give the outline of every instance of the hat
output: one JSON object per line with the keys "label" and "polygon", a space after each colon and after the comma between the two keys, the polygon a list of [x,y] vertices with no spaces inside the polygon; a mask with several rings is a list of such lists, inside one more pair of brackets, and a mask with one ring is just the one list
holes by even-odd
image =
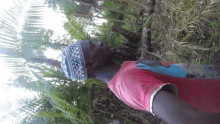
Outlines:
{"label": "hat", "polygon": [[62,57],[61,66],[64,73],[67,77],[72,79],[75,80],[84,80],[88,79],[87,70],[85,67],[85,61],[82,49],[81,44],[80,42],[74,42],[66,47],[62,53]]}

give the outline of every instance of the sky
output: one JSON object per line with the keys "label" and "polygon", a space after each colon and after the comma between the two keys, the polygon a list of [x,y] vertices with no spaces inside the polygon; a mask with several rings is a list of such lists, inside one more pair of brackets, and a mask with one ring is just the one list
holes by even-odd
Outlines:
{"label": "sky", "polygon": [[[12,87],[8,88],[7,85],[3,85],[11,82],[8,80],[13,77],[13,73],[11,69],[6,67],[7,63],[2,59],[0,59],[0,77],[1,78],[0,85],[0,97],[2,101],[1,100],[0,107],[0,118],[9,112],[12,111],[16,110],[18,107],[17,100],[24,98],[32,98],[35,96],[37,96],[36,92],[25,91],[24,89]],[[51,38],[51,40],[54,40],[58,38],[58,35],[62,40],[62,35],[67,34],[63,27],[63,22],[67,21],[67,20],[65,16],[62,12],[58,11],[59,10],[55,11],[51,8],[48,8],[47,5],[42,5],[42,9],[47,13],[45,13],[43,22],[45,23],[45,27],[44,28],[50,29],[54,31],[54,35]],[[27,11],[33,0],[28,0],[28,2],[25,7],[21,15],[18,19],[18,25],[14,28],[16,29],[18,33],[22,31],[22,27],[25,22],[24,23],[24,19],[26,12],[24,11]],[[61,57],[60,56],[62,51],[57,51],[50,48],[43,52],[45,56],[50,59],[54,59],[60,61],[61,61]],[[12,2],[16,0],[8,0],[4,1],[0,1],[0,23],[1,21],[1,15],[5,12],[2,10],[8,10],[9,7],[15,6],[14,2]],[[94,20],[97,25],[100,25],[107,20],[99,19],[98,18]],[[7,119],[0,123],[3,124],[9,124],[13,123],[14,120]],[[44,0],[36,0],[39,2],[46,1]],[[0,58],[4,55],[0,54]],[[0,41],[0,45],[2,45],[1,43]],[[16,36],[19,37],[19,35]],[[1,35],[1,30],[0,33]],[[8,103],[13,103],[11,104]]]}

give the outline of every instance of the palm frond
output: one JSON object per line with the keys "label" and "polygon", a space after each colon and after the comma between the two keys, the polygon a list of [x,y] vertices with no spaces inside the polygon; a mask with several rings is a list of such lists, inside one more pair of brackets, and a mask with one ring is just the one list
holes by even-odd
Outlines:
{"label": "palm frond", "polygon": [[92,120],[91,118],[87,113],[82,110],[75,107],[69,103],[63,100],[52,92],[50,87],[47,82],[48,81],[46,81],[39,75],[35,72],[29,68],[32,73],[44,86],[45,92],[46,90],[47,95],[51,100],[51,105],[52,103],[53,107],[61,111],[65,117],[71,120],[73,124],[74,123],[86,123],[90,124],[94,122]]}

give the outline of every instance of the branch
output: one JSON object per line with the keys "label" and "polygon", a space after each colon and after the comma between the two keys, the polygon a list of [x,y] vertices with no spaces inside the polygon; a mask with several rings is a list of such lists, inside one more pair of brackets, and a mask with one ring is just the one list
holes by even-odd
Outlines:
{"label": "branch", "polygon": [[113,26],[112,25],[111,30],[122,35],[127,39],[128,39],[129,42],[136,43],[140,42],[141,39],[140,36],[139,36],[135,33],[124,29],[120,27]]}

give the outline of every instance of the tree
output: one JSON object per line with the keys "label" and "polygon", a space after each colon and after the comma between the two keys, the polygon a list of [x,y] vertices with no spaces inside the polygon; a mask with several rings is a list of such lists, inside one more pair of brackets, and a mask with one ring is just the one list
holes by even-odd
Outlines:
{"label": "tree", "polygon": [[143,23],[144,21],[142,32],[142,51],[140,59],[145,59],[147,58],[146,53],[146,51],[150,52],[152,51],[151,44],[151,23],[153,16],[153,14],[152,14],[154,10],[155,0],[149,0],[147,3],[147,7],[146,5],[144,14]]}
{"label": "tree", "polygon": [[[53,32],[52,32],[40,27],[44,24],[41,23],[42,14],[40,11],[40,2],[34,1],[32,8],[27,11],[27,16],[25,19],[26,22],[21,33],[21,38],[18,42],[15,36],[17,35],[14,28],[17,22],[18,15],[14,14],[15,11],[9,11],[11,18],[5,17],[9,22],[6,21],[4,32],[4,36],[8,39],[14,39],[6,42],[8,46],[0,51],[0,52],[8,55],[3,58],[8,61],[8,65],[15,73],[15,79],[11,85],[22,87],[30,90],[39,92],[40,98],[28,100],[23,99],[20,101],[26,104],[21,105],[19,102],[20,108],[16,111],[9,114],[15,115],[22,111],[24,113],[24,119],[19,121],[22,123],[65,123],[63,122],[71,123],[108,123],[112,115],[116,118],[119,119],[125,123],[142,123],[147,122],[146,118],[149,114],[143,113],[140,117],[138,114],[139,112],[127,106],[116,98],[112,92],[108,89],[106,84],[100,81],[91,79],[84,82],[79,82],[73,81],[67,78],[57,70],[61,67],[57,60],[50,60],[46,58],[42,52],[42,46],[53,45],[57,45],[60,47],[52,47],[60,50],[61,46],[65,47],[69,43],[64,44],[60,42],[53,43],[48,40]],[[73,39],[78,39],[82,40],[84,38],[86,39],[93,38],[86,33],[81,24],[78,24],[77,20],[71,15],[67,15],[68,21],[65,26],[71,35]],[[121,54],[128,60],[134,59],[134,55],[128,55],[126,52],[129,51],[133,44],[128,41],[125,54]],[[49,63],[49,67],[42,66],[42,63]],[[113,33],[113,35],[123,39],[119,34]],[[40,16],[32,15],[34,13]],[[107,34],[110,28],[105,33]],[[56,69],[52,66],[58,67]],[[132,115],[134,112],[136,116]],[[52,4],[56,6],[56,3]],[[3,37],[1,40],[5,40]]]}
{"label": "tree", "polygon": [[[30,58],[46,58],[40,49],[45,44],[42,39],[46,30],[42,29],[41,18],[42,13],[36,10],[38,9],[33,9],[27,12],[27,16],[24,20],[26,21],[23,28],[23,31],[17,33],[18,19],[20,15],[21,15],[23,11],[27,1],[20,0],[16,0],[7,11],[5,9],[1,15],[2,23],[0,32],[2,37],[0,39],[2,45],[0,51],[4,56],[1,56],[1,60],[7,62],[6,66],[12,70],[13,70],[13,75],[12,79],[13,83],[4,85],[8,85],[16,87],[23,88],[28,90],[35,91],[39,92],[42,96],[43,90],[40,86],[39,82],[31,80],[34,78],[27,66],[24,64],[28,61],[30,64],[35,62]],[[36,98],[32,99],[22,99],[17,102],[17,105],[21,107],[14,111],[8,111],[8,114],[1,118],[0,120],[6,119],[9,117],[15,117],[13,118],[19,117],[17,122],[21,121],[25,115],[27,117],[33,114],[33,113],[38,114],[38,112],[46,109],[46,107],[48,111],[51,108],[47,101],[41,102],[42,99]],[[46,118],[42,118],[34,122],[37,123],[42,122]],[[18,115],[22,113],[26,114],[20,118]],[[31,16],[34,14],[32,13],[39,14],[39,16]],[[19,11],[13,11],[17,9]]]}

